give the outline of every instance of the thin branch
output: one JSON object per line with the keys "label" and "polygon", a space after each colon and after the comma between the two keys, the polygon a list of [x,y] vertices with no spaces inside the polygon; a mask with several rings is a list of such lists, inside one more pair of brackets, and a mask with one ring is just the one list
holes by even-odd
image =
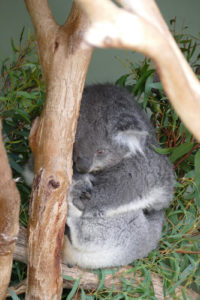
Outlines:
{"label": "thin branch", "polygon": [[59,28],[59,26],[56,22],[52,14],[48,4],[48,0],[33,0],[35,1],[28,0],[24,0],[28,11],[31,17],[37,37],[38,42],[38,46],[40,61],[45,79],[48,82],[48,77],[50,70],[50,66],[52,58],[52,53],[55,46],[54,43],[56,34]]}
{"label": "thin branch", "polygon": [[54,32],[59,27],[56,22],[52,14],[48,4],[48,0],[36,0],[32,1],[28,0],[24,0],[28,11],[31,17],[37,37],[39,40],[44,39],[50,40],[48,39],[51,38],[52,32],[53,31]]}

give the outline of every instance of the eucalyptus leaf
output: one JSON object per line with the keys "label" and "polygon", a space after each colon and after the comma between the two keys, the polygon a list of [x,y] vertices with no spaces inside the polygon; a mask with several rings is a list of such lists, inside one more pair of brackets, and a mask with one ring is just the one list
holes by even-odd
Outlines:
{"label": "eucalyptus leaf", "polygon": [[131,74],[126,74],[122,76],[116,81],[116,85],[118,85],[122,87],[124,87],[127,79],[130,75]]}
{"label": "eucalyptus leaf", "polygon": [[157,153],[166,155],[167,154],[171,153],[172,152],[172,148],[164,148],[166,149],[158,147],[157,147],[154,145],[152,145],[153,148]]}
{"label": "eucalyptus leaf", "polygon": [[149,86],[150,88],[159,89],[157,90],[162,90],[163,89],[162,84],[161,82],[152,82]]}
{"label": "eucalyptus leaf", "polygon": [[20,299],[16,294],[11,288],[8,288],[8,290],[10,294],[12,299],[15,300],[20,300]]}
{"label": "eucalyptus leaf", "polygon": [[11,156],[9,156],[9,162],[12,168],[18,172],[19,174],[23,175],[23,169],[13,160]]}
{"label": "eucalyptus leaf", "polygon": [[189,143],[184,143],[177,147],[173,149],[172,149],[170,157],[169,157],[171,162],[175,162],[176,160],[180,158],[186,154],[194,147],[194,143],[192,142],[187,142]]}
{"label": "eucalyptus leaf", "polygon": [[82,278],[80,278],[75,281],[77,282],[75,282],[73,287],[67,297],[66,300],[71,300],[74,295],[76,292],[79,286],[80,282],[80,279]]}
{"label": "eucalyptus leaf", "polygon": [[25,91],[17,91],[16,94],[16,96],[21,97],[23,97],[29,99],[35,99],[37,94],[36,92],[30,93],[29,93]]}

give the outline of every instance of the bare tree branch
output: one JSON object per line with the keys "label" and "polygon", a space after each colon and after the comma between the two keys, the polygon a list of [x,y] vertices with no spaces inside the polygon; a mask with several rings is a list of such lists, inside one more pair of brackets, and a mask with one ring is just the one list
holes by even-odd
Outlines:
{"label": "bare tree branch", "polygon": [[130,1],[132,0],[118,0],[127,9],[119,8],[108,0],[77,0],[80,4],[90,20],[91,25],[85,35],[85,41],[93,46],[105,48],[110,47],[129,49],[133,49],[142,53],[152,58],[155,63],[156,67],[161,79],[165,90],[173,106],[180,117],[188,128],[199,141],[200,139],[200,85],[198,80],[182,54],[170,33],[154,1],[150,0]]}
{"label": "bare tree branch", "polygon": [[30,211],[28,237],[28,283],[26,299],[60,299],[62,291],[61,260],[61,250],[67,211],[66,193],[72,178],[72,151],[81,99],[86,74],[92,51],[90,46],[85,47],[82,41],[83,31],[87,26],[87,20],[75,2],[72,9],[70,17],[64,26],[58,26],[53,19],[49,11],[47,1],[38,1],[26,0],[26,4],[28,8],[38,35],[38,44],[41,62],[45,76],[47,89],[47,96],[44,109],[40,118],[36,120],[32,128],[29,139],[35,162],[35,177],[32,190],[30,205]]}
{"label": "bare tree branch", "polygon": [[2,134],[1,119],[0,121],[0,160],[1,164],[0,171],[0,299],[4,299],[6,294],[10,278],[12,267],[13,254],[14,248],[18,233],[20,197],[14,181],[12,178],[12,175],[5,149],[3,145]]}
{"label": "bare tree branch", "polygon": [[169,34],[168,26],[166,25],[165,21],[164,21],[159,9],[156,4],[154,0],[133,1],[127,0],[117,0],[125,9],[136,14],[149,22],[153,25],[157,27],[160,31],[164,33]]}
{"label": "bare tree branch", "polygon": [[36,0],[32,1],[28,0],[25,0],[26,6],[32,19],[35,30],[37,37],[39,48],[39,55],[44,77],[47,82],[48,80],[48,76],[50,72],[52,56],[54,51],[53,50],[55,46],[55,37],[59,28],[52,14],[48,4],[48,0]]}

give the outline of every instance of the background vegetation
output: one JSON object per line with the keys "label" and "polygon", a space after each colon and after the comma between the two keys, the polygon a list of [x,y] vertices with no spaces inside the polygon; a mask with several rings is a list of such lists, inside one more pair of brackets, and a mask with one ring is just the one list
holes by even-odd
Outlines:
{"label": "background vegetation", "polygon": [[[163,154],[168,154],[170,159],[174,166],[176,177],[174,201],[166,211],[166,218],[163,229],[163,235],[158,249],[151,252],[148,257],[134,262],[131,270],[134,274],[139,271],[145,279],[135,287],[122,276],[123,289],[119,291],[105,289],[103,285],[106,273],[115,270],[99,270],[100,284],[96,291],[87,291],[81,290],[81,299],[156,299],[151,280],[151,271],[159,274],[163,280],[163,289],[165,296],[169,295],[174,299],[191,299],[185,296],[184,290],[189,287],[200,293],[200,166],[200,145],[187,130],[171,106],[163,90],[158,76],[150,59],[145,58],[141,63],[134,63],[134,56],[123,63],[127,73],[119,78],[115,83],[128,89],[147,112],[154,124],[161,148],[155,150]],[[26,185],[22,176],[23,166],[31,153],[27,142],[32,120],[40,114],[45,100],[45,88],[36,49],[35,37],[29,36],[27,44],[22,47],[23,30],[17,47],[12,43],[14,55],[13,61],[7,59],[1,62],[0,89],[0,115],[3,120],[3,133],[4,141],[13,173],[14,178],[18,178],[18,186],[21,196],[21,206],[20,221],[22,225],[26,226],[28,221],[28,205],[30,190]],[[176,34],[176,23],[173,19],[171,23],[174,36],[186,58],[196,74],[200,77],[200,37],[196,38],[185,33],[185,28]],[[11,285],[15,284],[26,277],[26,265],[14,261]],[[64,291],[63,298],[69,300],[79,291],[79,281],[76,281],[71,292]],[[174,291],[177,286],[182,286],[182,298],[176,298]],[[24,299],[23,296],[12,295],[12,299]]]}

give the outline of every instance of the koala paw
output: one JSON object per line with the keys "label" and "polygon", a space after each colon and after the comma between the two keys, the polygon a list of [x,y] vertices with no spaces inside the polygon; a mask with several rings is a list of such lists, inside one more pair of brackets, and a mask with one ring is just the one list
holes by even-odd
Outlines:
{"label": "koala paw", "polygon": [[69,191],[69,199],[73,204],[73,205],[77,207],[78,209],[83,211],[85,207],[90,199],[91,195],[92,186],[91,182],[89,182],[85,180],[78,180],[77,182],[73,183],[72,184]]}

